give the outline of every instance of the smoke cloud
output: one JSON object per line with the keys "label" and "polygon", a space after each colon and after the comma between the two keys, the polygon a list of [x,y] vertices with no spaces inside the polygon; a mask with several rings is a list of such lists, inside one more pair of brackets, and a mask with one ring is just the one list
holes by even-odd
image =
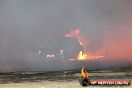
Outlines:
{"label": "smoke cloud", "polygon": [[[87,38],[90,43],[87,48],[91,51],[96,53],[100,53],[104,55],[106,60],[115,60],[118,62],[122,61],[127,62],[132,61],[132,46],[131,48],[132,42],[132,4],[132,0],[0,0],[0,70],[3,71],[21,71],[25,70],[30,71],[37,71],[35,70],[44,71],[51,70],[68,69],[72,67],[78,69],[79,65],[69,62],[62,63],[60,62],[52,62],[46,61],[40,58],[38,51],[44,48],[48,41],[53,38],[62,37],[68,32],[77,28],[80,28],[81,34]],[[95,68],[97,67],[93,65]]]}

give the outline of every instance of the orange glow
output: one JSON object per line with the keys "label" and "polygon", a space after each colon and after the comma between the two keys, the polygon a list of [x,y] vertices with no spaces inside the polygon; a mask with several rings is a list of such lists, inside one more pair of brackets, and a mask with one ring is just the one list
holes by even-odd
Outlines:
{"label": "orange glow", "polygon": [[73,30],[66,34],[65,37],[75,37],[80,34],[80,29],[75,29],[77,30]]}
{"label": "orange glow", "polygon": [[78,40],[78,41],[83,48],[83,51],[82,49],[76,57],[77,60],[87,60],[94,59],[101,58],[104,56],[100,56],[99,54],[99,56],[95,54],[94,54],[89,51],[88,51],[87,47],[88,48],[89,43],[85,37],[80,34],[80,29],[77,29],[73,30],[66,34],[65,37],[72,37]]}
{"label": "orange glow", "polygon": [[73,30],[69,32],[64,36],[67,37],[72,37],[78,40],[78,41],[83,48],[86,49],[87,46],[88,48],[89,43],[85,37],[80,34],[80,29],[79,28],[74,30]]}

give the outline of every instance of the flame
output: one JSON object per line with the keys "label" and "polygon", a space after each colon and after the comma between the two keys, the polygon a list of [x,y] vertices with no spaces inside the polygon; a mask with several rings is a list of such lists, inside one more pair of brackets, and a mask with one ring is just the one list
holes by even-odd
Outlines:
{"label": "flame", "polygon": [[83,55],[83,51],[80,51],[77,57],[78,60],[85,60],[88,56],[88,55],[84,53]]}
{"label": "flame", "polygon": [[83,77],[89,78],[88,77],[88,71],[85,70],[83,66],[82,68],[81,71]]}
{"label": "flame", "polygon": [[73,30],[66,34],[65,37],[72,37],[78,40],[78,41],[83,48],[84,49],[80,51],[76,58],[78,60],[89,60],[93,58],[97,58],[95,59],[100,58],[104,57],[103,56],[91,54],[88,50],[87,48],[88,48],[89,43],[85,37],[80,34],[80,29],[79,28],[74,30]]}
{"label": "flame", "polygon": [[81,50],[77,56],[77,60],[88,60],[93,59],[97,58],[95,59],[102,58],[105,56],[92,55],[89,54],[84,52],[83,54],[83,50],[82,52]]}

